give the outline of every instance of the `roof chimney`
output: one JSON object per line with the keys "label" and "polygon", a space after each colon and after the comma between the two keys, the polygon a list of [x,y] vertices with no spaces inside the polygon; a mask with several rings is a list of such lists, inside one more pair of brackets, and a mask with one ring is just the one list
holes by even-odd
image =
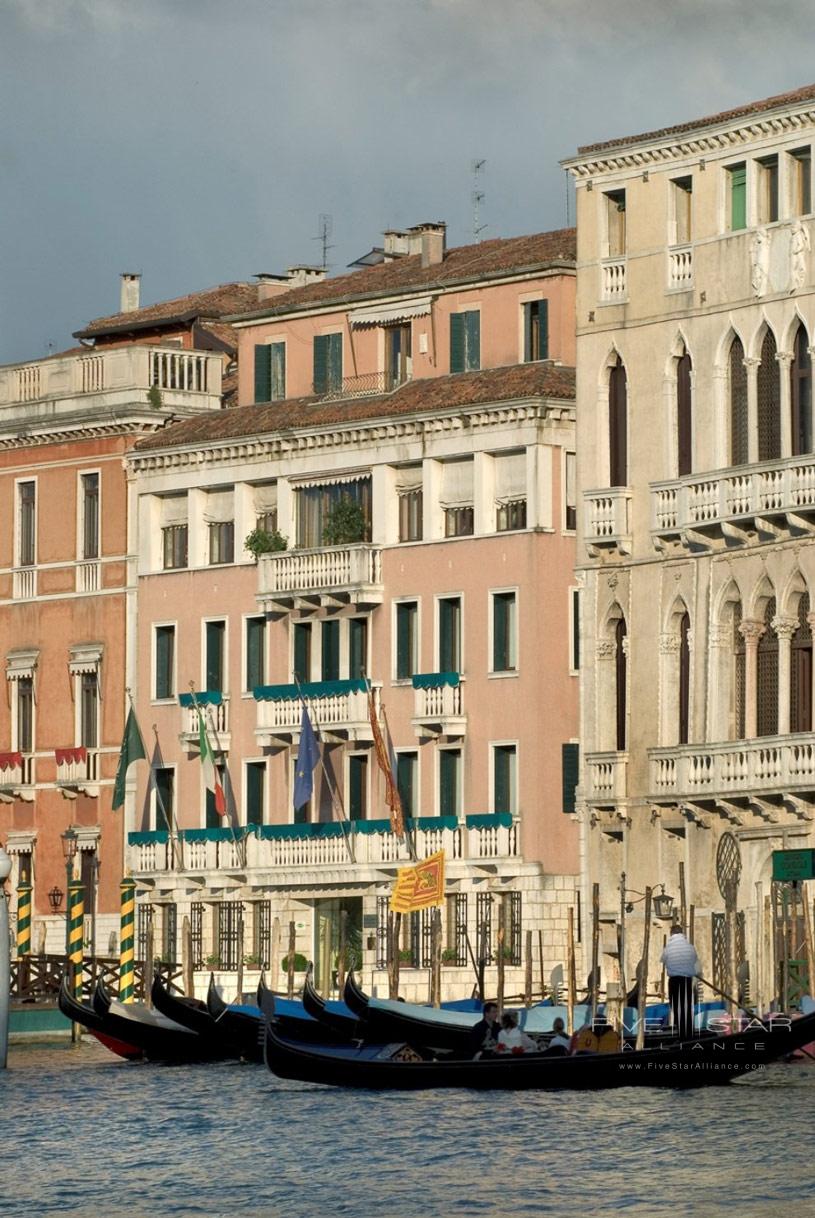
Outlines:
{"label": "roof chimney", "polygon": [[321,281],[326,278],[326,268],[301,264],[287,268],[288,288],[297,288]]}
{"label": "roof chimney", "polygon": [[406,255],[409,251],[409,237],[407,231],[396,229],[390,229],[383,232],[383,252],[385,257],[385,261],[392,261],[396,258]]}
{"label": "roof chimney", "polygon": [[270,273],[256,273],[258,293],[258,302],[262,303],[273,297],[290,290],[290,286],[287,276]]}
{"label": "roof chimney", "polygon": [[140,306],[140,287],[141,273],[121,273],[120,278],[120,312],[124,313],[138,310]]}
{"label": "roof chimney", "polygon": [[419,248],[412,243],[411,252],[417,252],[421,254],[421,264],[423,268],[443,262],[446,244],[446,222],[428,222],[413,227],[410,232]]}

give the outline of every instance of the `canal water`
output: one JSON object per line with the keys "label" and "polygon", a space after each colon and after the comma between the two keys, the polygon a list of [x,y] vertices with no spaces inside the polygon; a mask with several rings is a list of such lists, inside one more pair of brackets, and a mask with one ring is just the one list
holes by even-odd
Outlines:
{"label": "canal water", "polygon": [[124,1063],[89,1038],[79,1046],[11,1046],[8,1071],[0,1074],[0,1215],[68,1215],[189,1218],[254,1215],[264,1218],[321,1218],[337,1214],[364,1218],[598,1218],[621,1212],[628,1218],[721,1218],[784,1218],[815,1213],[815,1065],[780,1065],[726,1088],[695,1092],[621,1090],[603,1094],[534,1094],[454,1092],[399,1094],[354,1093],[276,1080],[263,1066],[231,1064],[171,1067]]}

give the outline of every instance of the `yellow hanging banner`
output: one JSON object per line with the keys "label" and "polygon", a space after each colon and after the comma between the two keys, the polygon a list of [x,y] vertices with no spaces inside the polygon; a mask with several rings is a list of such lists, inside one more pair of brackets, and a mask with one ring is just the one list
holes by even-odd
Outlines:
{"label": "yellow hanging banner", "polygon": [[400,913],[408,913],[444,904],[444,850],[432,855],[413,866],[402,868],[398,871],[390,902],[390,910]]}

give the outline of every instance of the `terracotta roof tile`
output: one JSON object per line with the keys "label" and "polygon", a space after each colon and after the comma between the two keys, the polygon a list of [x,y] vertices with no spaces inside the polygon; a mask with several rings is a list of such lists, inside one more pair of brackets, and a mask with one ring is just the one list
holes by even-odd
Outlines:
{"label": "terracotta roof tile", "polygon": [[236,282],[222,285],[127,312],[121,312],[91,321],[85,329],[75,332],[74,336],[84,338],[97,337],[111,333],[146,328],[199,318],[218,318],[255,307],[258,300],[258,284]]}
{"label": "terracotta roof tile", "polygon": [[420,255],[403,256],[392,261],[355,271],[349,274],[312,283],[272,298],[261,307],[246,311],[245,316],[273,316],[302,308],[317,307],[323,304],[406,291],[426,290],[462,281],[475,280],[528,269],[535,269],[553,262],[576,260],[576,230],[571,228],[525,236],[489,240],[447,250],[442,262],[422,268]]}
{"label": "terracotta roof tile", "polygon": [[815,102],[815,83],[789,92],[745,104],[741,106],[706,117],[636,135],[623,137],[578,147],[578,155],[589,154],[608,149],[645,142],[681,134],[703,128],[733,121],[804,102]]}
{"label": "terracotta roof tile", "polygon": [[311,397],[266,404],[237,407],[181,421],[137,443],[135,447],[141,451],[194,445],[201,446],[238,438],[265,434],[281,429],[317,427],[410,414],[416,414],[529,397],[540,397],[573,400],[575,396],[575,372],[573,368],[549,363],[533,363],[411,381],[389,395],[328,401]]}

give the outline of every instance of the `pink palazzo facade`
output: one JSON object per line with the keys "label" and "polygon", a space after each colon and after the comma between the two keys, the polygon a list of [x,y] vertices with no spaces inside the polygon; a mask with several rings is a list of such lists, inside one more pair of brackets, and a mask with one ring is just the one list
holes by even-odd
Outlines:
{"label": "pink palazzo facade", "polygon": [[[239,337],[239,407],[174,425],[140,442],[127,459],[138,571],[135,697],[152,764],[133,767],[126,810],[128,864],[138,883],[139,956],[152,935],[155,954],[179,958],[182,921],[190,919],[194,964],[218,972],[269,965],[278,986],[292,920],[298,955],[316,962],[318,982],[330,989],[342,919],[367,984],[382,990],[386,903],[397,867],[409,862],[407,846],[391,833],[369,715],[367,687],[388,723],[398,781],[419,857],[445,850],[447,895],[443,918],[444,992],[468,992],[473,976],[467,953],[485,926],[495,953],[499,908],[503,905],[510,986],[522,985],[528,931],[534,943],[535,982],[565,960],[567,908],[577,900],[578,842],[573,810],[577,717],[574,561],[574,234],[571,230],[445,250],[443,225],[428,225],[387,237],[383,262],[334,280],[304,271],[302,287],[276,293],[251,313],[231,319]],[[402,926],[402,993],[427,994],[428,918],[416,914]],[[321,741],[312,800],[295,812],[292,796],[303,696]],[[203,715],[229,805],[222,819],[203,785],[198,726]],[[256,528],[285,539],[286,548],[254,557],[243,541]],[[333,533],[344,511],[346,533]]]}

